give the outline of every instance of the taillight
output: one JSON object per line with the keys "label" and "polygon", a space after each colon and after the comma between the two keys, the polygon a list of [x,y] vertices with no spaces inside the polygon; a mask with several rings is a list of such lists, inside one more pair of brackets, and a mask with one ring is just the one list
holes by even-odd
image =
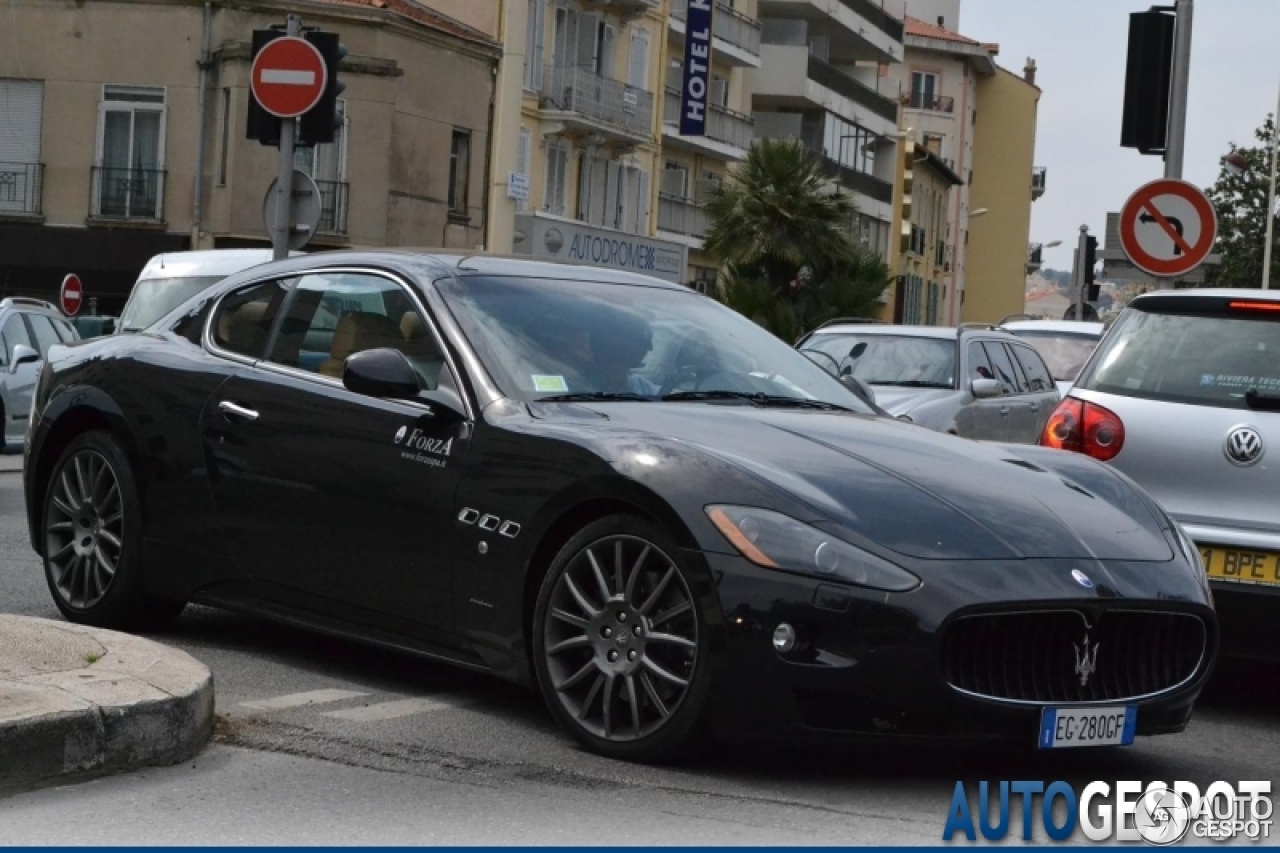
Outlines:
{"label": "taillight", "polygon": [[1108,461],[1118,455],[1124,445],[1125,433],[1123,423],[1113,412],[1101,406],[1069,397],[1062,400],[1048,420],[1039,442],[1042,446],[1083,453],[1100,461]]}

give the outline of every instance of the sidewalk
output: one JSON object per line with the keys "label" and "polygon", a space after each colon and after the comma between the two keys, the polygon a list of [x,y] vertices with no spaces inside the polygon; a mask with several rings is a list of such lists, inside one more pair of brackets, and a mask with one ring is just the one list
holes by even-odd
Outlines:
{"label": "sidewalk", "polygon": [[21,473],[23,469],[23,454],[19,453],[10,454],[6,453],[0,453],[0,474],[14,472]]}
{"label": "sidewalk", "polygon": [[132,635],[25,617],[0,614],[0,788],[26,786],[64,775],[106,772],[181,762],[198,752],[208,740],[212,724],[214,701],[212,676],[207,668],[184,653]]}

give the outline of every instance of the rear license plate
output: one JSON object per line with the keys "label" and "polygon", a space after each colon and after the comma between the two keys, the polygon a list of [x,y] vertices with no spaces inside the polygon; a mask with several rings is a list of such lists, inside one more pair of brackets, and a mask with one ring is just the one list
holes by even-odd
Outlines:
{"label": "rear license plate", "polygon": [[1042,714],[1039,747],[1043,749],[1111,745],[1132,745],[1136,727],[1137,709],[1133,706],[1096,708],[1044,708]]}
{"label": "rear license plate", "polygon": [[1209,577],[1218,580],[1249,584],[1280,585],[1280,554],[1272,552],[1235,549],[1216,546],[1201,546],[1201,552]]}

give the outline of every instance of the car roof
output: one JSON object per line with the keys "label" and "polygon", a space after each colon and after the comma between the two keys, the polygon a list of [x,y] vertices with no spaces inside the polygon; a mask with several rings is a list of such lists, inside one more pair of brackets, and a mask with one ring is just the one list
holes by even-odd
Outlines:
{"label": "car roof", "polygon": [[1164,299],[1191,299],[1200,298],[1221,300],[1226,299],[1244,299],[1254,301],[1263,301],[1280,302],[1280,291],[1255,289],[1198,288],[1194,289],[1179,289],[1147,292],[1136,297],[1129,304]]}
{"label": "car roof", "polygon": [[[214,276],[225,277],[272,260],[272,249],[217,249],[196,251],[164,253],[151,258],[140,273],[138,280],[200,276]],[[303,253],[293,253],[297,256]]]}
{"label": "car roof", "polygon": [[881,335],[908,336],[941,339],[954,339],[957,335],[957,329],[952,327],[900,325],[875,323],[838,323],[819,328],[812,333],[813,337],[836,334]]}
{"label": "car roof", "polygon": [[1052,320],[1026,320],[1002,323],[1001,328],[1014,333],[1021,331],[1052,332],[1057,332],[1100,337],[1105,330],[1105,324],[1100,322]]}

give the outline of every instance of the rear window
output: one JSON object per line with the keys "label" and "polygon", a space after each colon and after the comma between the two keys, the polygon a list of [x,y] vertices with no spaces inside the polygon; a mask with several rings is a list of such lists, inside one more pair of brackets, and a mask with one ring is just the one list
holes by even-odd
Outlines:
{"label": "rear window", "polygon": [[[956,341],[920,336],[899,336],[880,334],[817,334],[803,345],[803,350],[822,352],[838,365],[840,374],[849,374],[871,385],[890,385],[931,388],[955,388]],[[828,363],[824,358],[820,363]]]}
{"label": "rear window", "polygon": [[198,276],[139,280],[130,295],[120,320],[120,328],[127,333],[145,329],[188,299],[222,280],[225,276]]}
{"label": "rear window", "polygon": [[1044,359],[1056,381],[1073,381],[1097,345],[1099,338],[1069,333],[1037,332],[1017,331],[1013,333],[1030,343]]}
{"label": "rear window", "polygon": [[1244,396],[1252,389],[1266,396],[1280,396],[1280,321],[1268,314],[1184,313],[1161,313],[1130,309],[1117,321],[1080,387],[1118,395],[1225,408],[1248,408]]}

